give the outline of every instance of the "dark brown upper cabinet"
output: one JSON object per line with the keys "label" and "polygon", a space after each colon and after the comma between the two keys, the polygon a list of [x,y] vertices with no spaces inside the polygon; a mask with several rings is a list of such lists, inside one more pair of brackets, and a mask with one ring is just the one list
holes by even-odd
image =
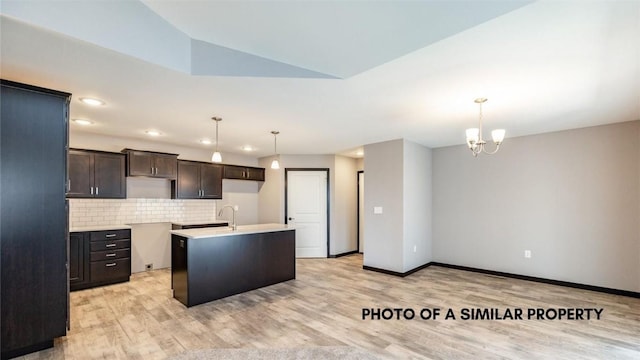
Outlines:
{"label": "dark brown upper cabinet", "polygon": [[255,181],[265,181],[265,168],[248,167],[232,165],[224,165],[224,173],[223,177],[226,179],[252,180]]}
{"label": "dark brown upper cabinet", "polygon": [[172,191],[172,198],[185,199],[222,199],[222,183],[223,165],[200,162],[179,160],[177,162],[177,180],[173,182]]}
{"label": "dark brown upper cabinet", "polygon": [[70,149],[68,157],[69,171],[69,179],[67,197],[72,198],[126,198],[125,161],[125,154],[74,149]]}
{"label": "dark brown upper cabinet", "polygon": [[123,149],[122,152],[126,154],[126,162],[127,176],[140,176],[172,179],[176,179],[177,173],[177,154],[161,153],[155,152],[141,151],[130,149]]}

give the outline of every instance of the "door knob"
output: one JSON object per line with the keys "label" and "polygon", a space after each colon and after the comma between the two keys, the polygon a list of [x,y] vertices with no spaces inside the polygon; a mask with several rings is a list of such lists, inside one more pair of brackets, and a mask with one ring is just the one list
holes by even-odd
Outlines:
{"label": "door knob", "polygon": [[289,217],[288,220],[289,220],[292,221],[290,220],[295,220],[295,218]]}

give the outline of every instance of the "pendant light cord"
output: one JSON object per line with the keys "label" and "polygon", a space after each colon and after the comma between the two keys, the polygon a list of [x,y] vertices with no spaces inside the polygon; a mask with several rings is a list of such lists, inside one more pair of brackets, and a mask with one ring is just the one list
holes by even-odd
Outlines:
{"label": "pendant light cord", "polygon": [[216,148],[215,152],[218,152],[218,127],[219,121],[216,120]]}

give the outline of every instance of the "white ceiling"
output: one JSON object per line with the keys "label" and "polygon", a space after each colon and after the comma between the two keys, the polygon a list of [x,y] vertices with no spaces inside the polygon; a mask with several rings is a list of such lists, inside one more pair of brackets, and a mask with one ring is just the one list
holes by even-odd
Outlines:
{"label": "white ceiling", "polygon": [[[145,131],[154,127],[164,134],[155,141],[201,148],[198,139],[215,136],[211,116],[220,116],[220,147],[223,152],[242,152],[241,145],[255,146],[254,157],[273,153],[272,130],[279,130],[278,151],[290,154],[353,154],[351,150],[368,143],[404,138],[432,147],[464,144],[464,129],[476,125],[478,112],[474,97],[490,98],[484,107],[485,127],[507,129],[506,150],[509,137],[640,119],[640,2],[502,2],[492,1],[440,2],[183,1],[59,1],[51,2],[3,0],[1,6],[1,78],[72,92],[71,118],[89,118],[96,124],[90,127],[71,126],[72,136],[86,131],[121,137],[146,138]],[[76,100],[83,96],[96,96],[108,104],[94,109]]]}

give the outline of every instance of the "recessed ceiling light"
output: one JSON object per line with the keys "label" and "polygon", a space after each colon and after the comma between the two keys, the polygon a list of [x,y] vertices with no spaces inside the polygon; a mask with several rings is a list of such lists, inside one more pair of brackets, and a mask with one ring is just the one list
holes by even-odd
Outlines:
{"label": "recessed ceiling light", "polygon": [[159,136],[162,134],[159,131],[155,130],[149,130],[145,131],[146,134],[150,136]]}
{"label": "recessed ceiling light", "polygon": [[211,144],[212,143],[211,140],[207,139],[202,139],[201,138],[200,143],[207,145]]}
{"label": "recessed ceiling light", "polygon": [[246,146],[242,146],[242,150],[249,152],[254,150],[253,147],[249,145],[244,145]]}
{"label": "recessed ceiling light", "polygon": [[105,102],[99,99],[94,98],[82,97],[78,99],[80,100],[80,101],[88,105],[95,106],[105,105]]}
{"label": "recessed ceiling light", "polygon": [[83,119],[73,119],[72,121],[77,124],[80,125],[86,126],[94,124],[93,123],[93,122],[89,120]]}
{"label": "recessed ceiling light", "polygon": [[364,151],[360,150],[359,150],[357,151],[356,152],[356,156],[362,156],[364,155]]}

